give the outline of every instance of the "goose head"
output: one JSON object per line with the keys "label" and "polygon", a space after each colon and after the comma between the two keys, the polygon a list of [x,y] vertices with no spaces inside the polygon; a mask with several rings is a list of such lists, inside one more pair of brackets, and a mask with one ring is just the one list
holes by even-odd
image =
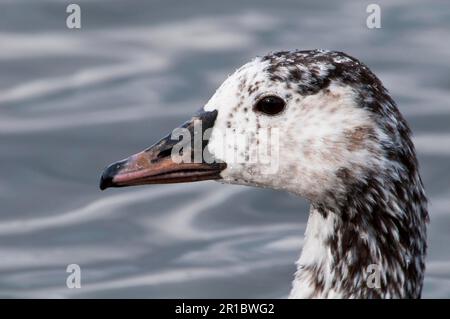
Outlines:
{"label": "goose head", "polygon": [[[292,294],[300,297],[353,296],[420,296],[425,250],[425,224],[427,219],[426,200],[418,173],[417,162],[408,126],[388,93],[376,76],[363,63],[341,52],[312,50],[308,51],[283,51],[256,58],[240,68],[227,78],[201,110],[179,128],[149,148],[124,160],[111,164],[102,174],[100,188],[148,184],[189,182],[213,179],[221,182],[279,189],[302,196],[311,202],[311,214],[306,236],[317,238],[313,244],[305,244]],[[383,291],[371,291],[358,288],[367,272],[365,266],[382,263],[384,272],[391,271],[405,282],[405,273],[415,273],[412,286],[402,295],[403,290],[390,287],[386,277]],[[399,242],[398,251],[388,250],[388,240]],[[364,258],[357,256],[363,252]]]}
{"label": "goose head", "polygon": [[[388,138],[377,125],[376,120],[370,110],[361,107],[361,99],[370,98],[361,96],[360,88],[333,77],[333,72],[345,64],[352,73],[364,67],[350,57],[340,54],[333,58],[329,52],[314,51],[289,54],[283,52],[256,59],[246,64],[226,79],[200,112],[168,136],[144,151],[118,163],[114,163],[104,173],[101,187],[124,186],[149,183],[176,182],[187,182],[208,179],[218,179],[222,182],[282,189],[295,193],[315,202],[325,199],[328,193],[346,192],[342,187],[342,179],[351,176],[362,178],[372,170],[379,170],[383,164],[380,140],[388,142]],[[206,159],[195,160],[194,154],[204,156],[203,151],[208,152],[210,164]],[[178,156],[189,147],[192,155],[182,158]],[[196,139],[202,140],[201,144],[193,145]],[[198,131],[193,130],[197,121]],[[183,135],[183,130],[191,135]]]}

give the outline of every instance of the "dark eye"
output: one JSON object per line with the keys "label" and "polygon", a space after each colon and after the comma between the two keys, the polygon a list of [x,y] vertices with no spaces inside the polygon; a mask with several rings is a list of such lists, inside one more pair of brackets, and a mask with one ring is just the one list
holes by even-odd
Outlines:
{"label": "dark eye", "polygon": [[283,111],[285,107],[285,101],[279,97],[277,96],[266,96],[259,100],[256,104],[254,108],[255,111],[261,112],[268,115],[275,115]]}

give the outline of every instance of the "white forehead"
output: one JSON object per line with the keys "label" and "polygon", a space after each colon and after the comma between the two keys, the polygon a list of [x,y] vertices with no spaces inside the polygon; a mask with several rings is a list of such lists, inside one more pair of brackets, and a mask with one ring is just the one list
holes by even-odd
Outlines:
{"label": "white forehead", "polygon": [[[268,75],[265,71],[269,65],[269,61],[263,61],[258,57],[238,69],[223,82],[221,86],[217,89],[215,93],[206,104],[204,108],[207,111],[212,111],[220,108],[222,110],[234,107],[236,101],[242,96],[250,96],[255,95],[262,91],[269,91],[270,89],[275,90],[269,79]],[[273,93],[281,93],[279,92],[270,92]]]}

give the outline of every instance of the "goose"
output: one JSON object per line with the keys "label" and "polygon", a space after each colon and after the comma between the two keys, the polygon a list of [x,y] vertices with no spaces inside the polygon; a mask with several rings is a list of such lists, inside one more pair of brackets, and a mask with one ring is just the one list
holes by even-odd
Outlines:
{"label": "goose", "polygon": [[[100,188],[150,184],[178,183],[208,180],[282,190],[302,197],[309,201],[310,207],[303,248],[298,260],[289,298],[420,298],[424,277],[426,249],[426,228],[429,221],[426,196],[420,175],[410,129],[387,90],[367,66],[355,58],[342,52],[323,50],[274,51],[257,57],[237,70],[227,78],[201,110],[178,128],[192,134],[205,134],[201,142],[191,140],[173,132],[145,150],[108,166],[101,175]],[[255,152],[255,145],[276,146],[258,160],[248,160]],[[243,138],[232,139],[226,130],[238,136],[245,134],[247,143],[241,143]],[[203,150],[203,157],[194,161],[194,149]]]}

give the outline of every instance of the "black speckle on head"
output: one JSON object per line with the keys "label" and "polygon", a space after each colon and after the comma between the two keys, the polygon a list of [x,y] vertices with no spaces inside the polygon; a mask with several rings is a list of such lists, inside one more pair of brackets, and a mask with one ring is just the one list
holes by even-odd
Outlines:
{"label": "black speckle on head", "polygon": [[247,90],[249,95],[253,94],[254,92],[258,90],[259,86],[255,84],[251,84],[248,88],[248,90]]}
{"label": "black speckle on head", "polygon": [[246,85],[246,82],[247,80],[245,76],[241,76],[243,77],[240,77],[240,81],[241,80],[238,87],[239,91],[237,92],[239,93],[243,91]]}
{"label": "black speckle on head", "polygon": [[297,68],[293,68],[289,70],[289,80],[296,81],[301,81],[302,79],[302,75],[301,71]]}
{"label": "black speckle on head", "polygon": [[347,182],[351,177],[352,175],[349,169],[344,167],[341,168],[337,170],[336,176],[347,183]]}

